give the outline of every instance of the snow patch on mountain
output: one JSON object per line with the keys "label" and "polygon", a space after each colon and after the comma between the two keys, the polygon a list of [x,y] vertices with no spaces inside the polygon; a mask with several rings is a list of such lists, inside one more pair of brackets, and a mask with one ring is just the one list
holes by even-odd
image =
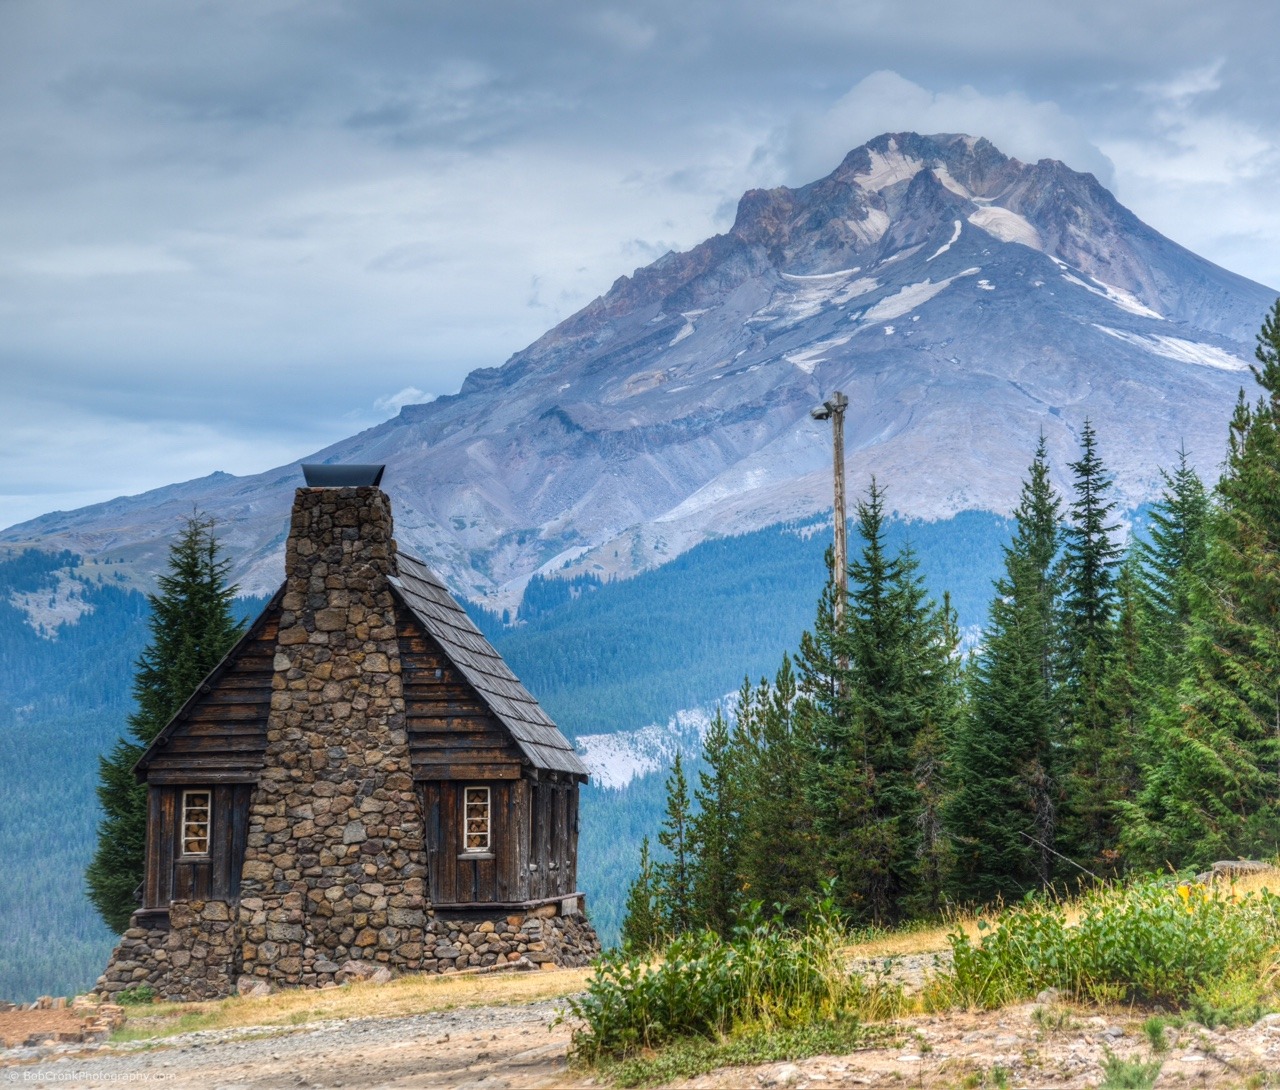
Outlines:
{"label": "snow patch on mountain", "polygon": [[[700,752],[714,713],[704,708],[678,710],[665,724],[651,724],[638,730],[606,734],[581,735],[576,740],[576,747],[596,786],[611,789],[624,788],[635,778],[669,768],[678,752],[686,757],[696,757]],[[736,705],[736,695],[728,694],[720,702],[729,716]]]}
{"label": "snow patch on mountain", "polygon": [[926,260],[930,262],[948,251],[951,247],[960,237],[962,230],[962,222],[959,220],[954,220],[954,232],[950,239],[945,243],[932,255]]}
{"label": "snow patch on mountain", "polygon": [[845,224],[863,246],[871,246],[878,242],[884,235],[892,223],[889,214],[882,209],[872,207],[866,210],[865,216],[861,219],[845,219]]}
{"label": "snow patch on mountain", "polygon": [[867,323],[891,320],[905,315],[917,307],[927,302],[959,279],[977,274],[982,269],[975,267],[935,282],[930,279],[903,287],[899,291],[875,304],[862,315],[860,320]]}
{"label": "snow patch on mountain", "polygon": [[1249,363],[1216,346],[1163,335],[1145,335],[1115,329],[1095,323],[1094,327],[1113,337],[1159,356],[1180,362],[1229,371],[1243,372],[1249,370]]}
{"label": "snow patch on mountain", "polygon": [[902,153],[899,149],[895,138],[890,138],[885,153],[873,148],[869,148],[870,167],[866,172],[855,175],[863,189],[878,192],[899,182],[911,180],[925,165],[922,160]]}
{"label": "snow patch on mountain", "polygon": [[952,192],[966,199],[973,199],[973,194],[951,175],[946,165],[942,163],[933,170],[934,175],[943,186]]}
{"label": "snow patch on mountain", "polygon": [[1006,208],[994,205],[989,205],[975,210],[968,218],[971,224],[981,229],[1000,241],[1021,244],[1040,251],[1044,251],[1044,244],[1037,229],[1023,216]]}
{"label": "snow patch on mountain", "polygon": [[669,343],[668,347],[673,347],[694,333],[695,329],[694,319],[702,314],[706,313],[706,308],[682,312],[685,323],[681,329]]}
{"label": "snow patch on mountain", "polygon": [[1164,316],[1144,305],[1130,293],[1109,284],[1096,280],[1091,284],[1068,272],[1063,272],[1063,279],[1109,301],[1121,309],[1139,316],[1163,320]]}
{"label": "snow patch on mountain", "polygon": [[812,374],[817,364],[826,360],[829,350],[847,343],[852,338],[852,334],[818,342],[806,349],[785,355],[784,359],[808,374]]}
{"label": "snow patch on mountain", "polygon": [[802,276],[795,274],[784,274],[785,279],[796,284],[793,291],[778,291],[771,298],[768,305],[757,311],[747,319],[747,323],[764,322],[791,325],[800,323],[833,306],[843,306],[853,299],[876,290],[880,286],[877,278],[869,277],[848,278],[861,270],[855,268],[844,272],[814,276]]}

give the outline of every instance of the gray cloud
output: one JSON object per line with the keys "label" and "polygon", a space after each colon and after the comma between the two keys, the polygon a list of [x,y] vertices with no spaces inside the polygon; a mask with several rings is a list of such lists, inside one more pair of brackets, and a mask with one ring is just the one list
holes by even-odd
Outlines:
{"label": "gray cloud", "polygon": [[1280,14],[1251,0],[1050,3],[1044,0],[765,3],[761,0],[428,4],[407,0],[237,0],[198,6],[162,0],[5,0],[0,7],[0,407],[0,524],[65,505],[220,469],[243,473],[300,455],[375,421],[409,389],[428,397],[455,390],[470,368],[498,363],[637,266],[727,227],[744,188],[813,180],[855,145],[885,129],[976,130],[1021,159],[1054,156],[1096,174],[1145,220],[1205,255],[1253,278],[1280,284],[1280,218],[1273,201],[1280,127],[1273,110],[1280,80],[1269,55]]}

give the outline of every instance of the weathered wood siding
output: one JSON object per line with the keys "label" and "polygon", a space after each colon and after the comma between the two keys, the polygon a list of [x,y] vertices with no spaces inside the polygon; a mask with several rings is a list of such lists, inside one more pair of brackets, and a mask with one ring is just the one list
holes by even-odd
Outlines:
{"label": "weathered wood siding", "polygon": [[[193,782],[183,786],[166,784],[150,787],[148,793],[148,817],[143,909],[165,908],[175,899],[221,900],[234,901],[238,899],[242,865],[244,859],[252,784],[209,784]],[[211,797],[209,852],[204,856],[186,856],[182,854],[180,828],[183,790],[209,790]]]}
{"label": "weathered wood siding", "polygon": [[578,783],[544,778],[537,781],[527,780],[522,785],[529,799],[529,828],[526,852],[528,875],[528,899],[540,899],[567,895],[576,891],[576,877],[578,826]]}
{"label": "weathered wood siding", "polygon": [[255,781],[263,763],[279,617],[279,605],[273,605],[264,615],[251,638],[205,692],[200,693],[170,735],[167,743],[151,757],[146,776],[149,784],[174,783],[203,784]]}
{"label": "weathered wood siding", "polygon": [[415,777],[418,781],[468,780],[476,783],[504,779],[517,780],[522,771],[522,756],[507,731],[444,654],[439,644],[422,630],[406,609],[398,610],[399,639],[410,751]]}
{"label": "weathered wood siding", "polygon": [[[527,840],[525,821],[526,810],[522,803],[523,780],[465,781],[444,780],[419,784],[425,822],[429,895],[433,905],[474,904],[482,902],[518,902],[528,899],[527,880],[521,847]],[[491,850],[482,856],[464,853],[464,791],[467,786],[485,786],[491,789]]]}

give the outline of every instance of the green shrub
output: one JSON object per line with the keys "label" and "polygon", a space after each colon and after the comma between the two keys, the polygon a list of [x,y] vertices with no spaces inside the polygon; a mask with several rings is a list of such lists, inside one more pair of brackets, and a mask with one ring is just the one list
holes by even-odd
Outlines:
{"label": "green shrub", "polygon": [[[961,931],[950,937],[954,958],[952,972],[938,980],[927,998],[936,1006],[959,1004],[989,1008],[1031,996],[1043,988],[1054,987],[1083,1000],[1184,1006],[1198,996],[1207,995],[1241,973],[1256,980],[1263,964],[1280,943],[1280,899],[1264,891],[1239,901],[1222,889],[1149,880],[1124,887],[1109,887],[1086,895],[1079,903],[1079,920],[1069,927],[1064,904],[1034,898],[1004,915],[994,929],[985,926],[980,945],[974,945]],[[1260,999],[1260,989],[1245,997],[1237,986],[1230,1001],[1244,1009]]]}
{"label": "green shrub", "polygon": [[876,1003],[890,1011],[899,991],[886,997],[885,989],[869,989],[846,969],[844,952],[845,932],[829,897],[812,908],[801,928],[787,928],[780,915],[765,919],[758,904],[750,907],[729,941],[708,932],[689,933],[673,940],[660,964],[647,965],[636,955],[615,951],[602,956],[583,996],[569,1000],[567,1014],[582,1021],[574,1033],[573,1051],[576,1057],[592,1063],[605,1057],[623,1057],[686,1037],[718,1038],[734,1031],[787,1029],[822,1021],[847,1020]]}
{"label": "green shrub", "polygon": [[1144,1063],[1138,1060],[1125,1060],[1108,1052],[1103,1063],[1104,1080],[1100,1085],[1100,1090],[1150,1090],[1154,1087],[1163,1064],[1159,1061]]}
{"label": "green shrub", "polygon": [[155,991],[150,985],[142,984],[123,989],[115,997],[115,1001],[124,1005],[140,1005],[152,1003],[156,995]]}

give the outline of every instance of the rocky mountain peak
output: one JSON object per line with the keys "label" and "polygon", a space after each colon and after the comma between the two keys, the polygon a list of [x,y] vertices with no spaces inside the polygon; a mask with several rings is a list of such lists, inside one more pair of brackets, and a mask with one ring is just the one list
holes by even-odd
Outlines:
{"label": "rocky mountain peak", "polygon": [[[732,229],[635,271],[501,366],[474,371],[457,395],[442,397],[306,459],[384,463],[405,547],[427,557],[455,589],[499,607],[512,605],[533,572],[622,576],[665,561],[704,538],[812,516],[830,506],[829,435],[807,410],[837,387],[851,397],[846,439],[852,489],[875,472],[900,514],[933,519],[971,508],[1009,510],[1036,437],[1043,432],[1057,466],[1073,460],[1082,420],[1092,419],[1125,502],[1138,503],[1158,488],[1158,471],[1182,444],[1210,475],[1221,456],[1225,424],[1239,386],[1248,383],[1253,336],[1275,293],[1199,258],[1143,224],[1092,177],[1051,159],[1028,165],[1005,155],[985,139],[959,134],[887,133],[850,152],[830,174],[807,185],[744,193]],[[162,528],[197,504],[227,529],[245,589],[262,590],[279,581],[281,537],[297,472],[284,466],[252,478],[206,479],[10,528],[0,541],[36,543],[93,554],[103,549],[153,571],[163,564]]]}

